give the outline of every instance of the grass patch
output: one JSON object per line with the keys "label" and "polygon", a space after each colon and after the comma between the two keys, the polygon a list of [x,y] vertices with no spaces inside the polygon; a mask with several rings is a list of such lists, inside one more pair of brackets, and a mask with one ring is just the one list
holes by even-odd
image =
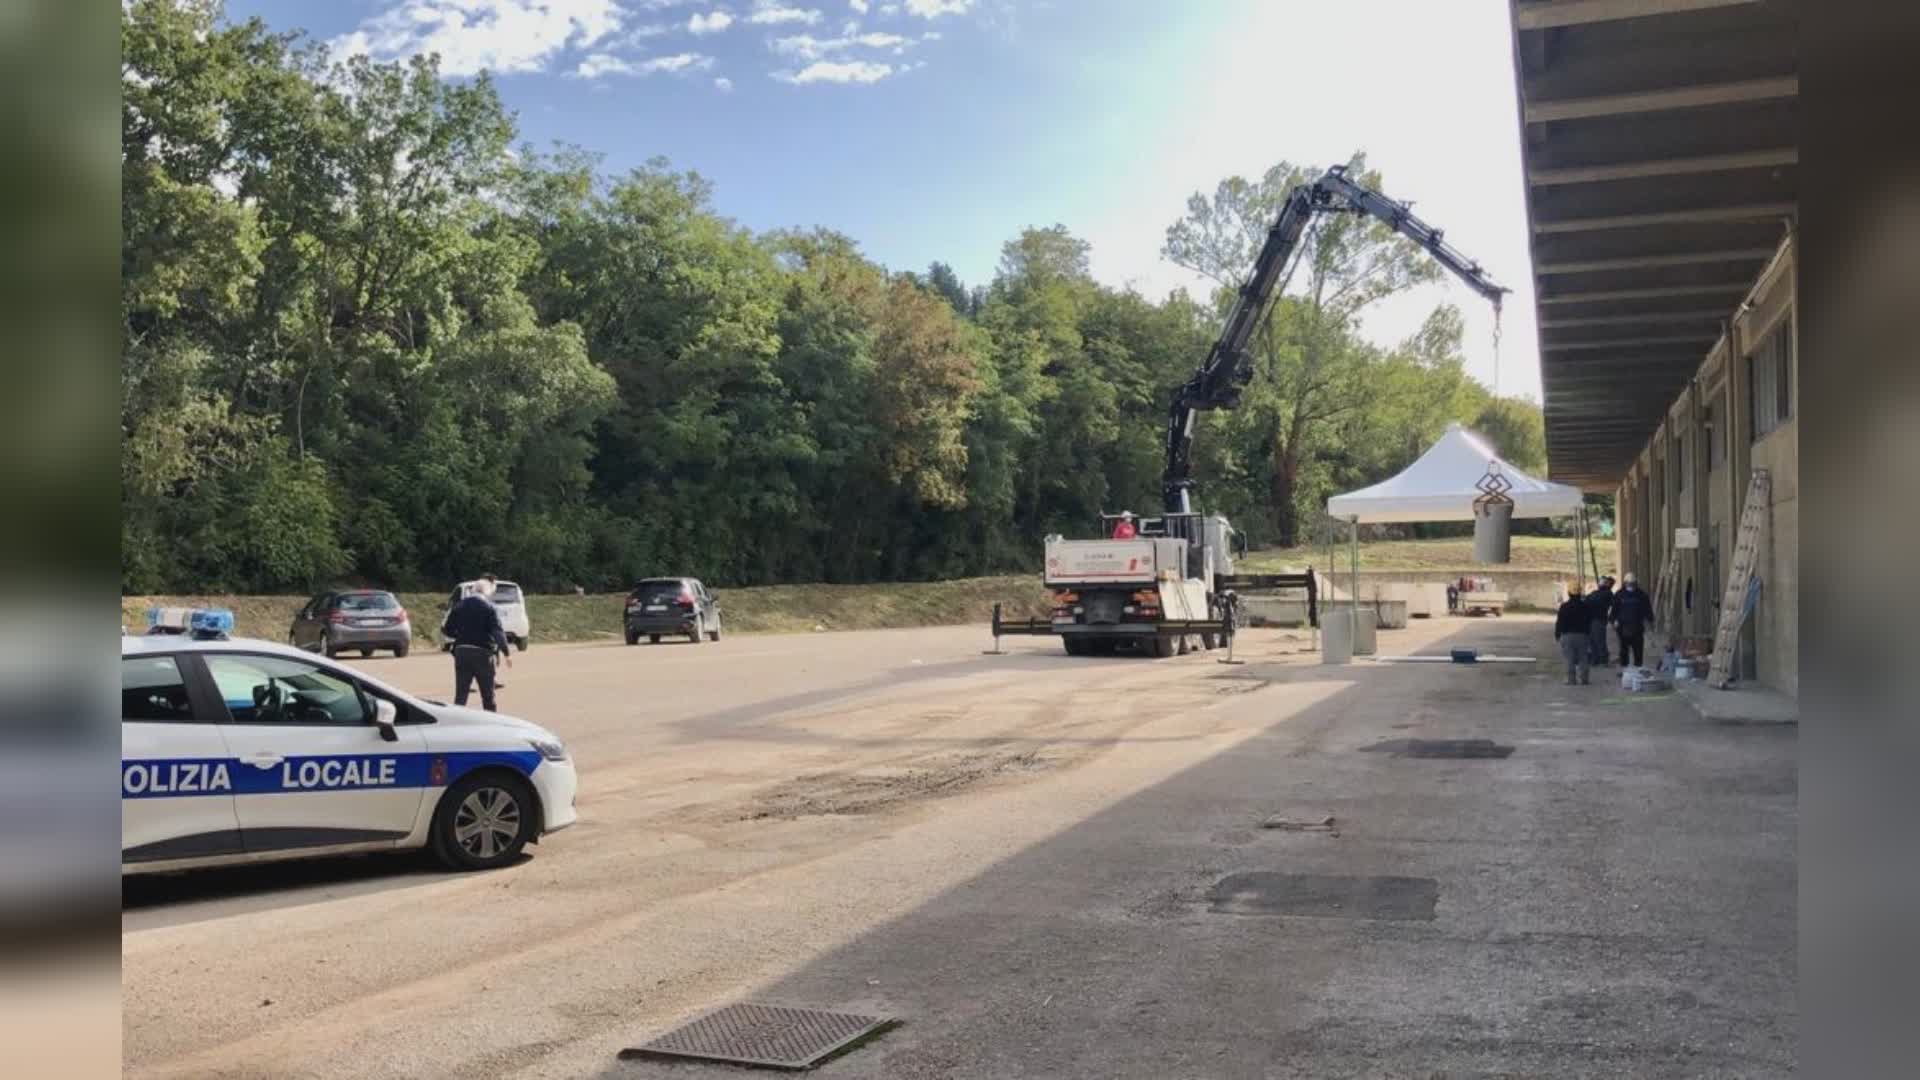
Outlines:
{"label": "grass patch", "polygon": [[[1418,540],[1363,541],[1360,546],[1361,570],[1469,570],[1475,567],[1471,537]],[[1546,570],[1571,572],[1573,564],[1572,542],[1569,538],[1528,536],[1512,536],[1509,570]],[[1236,564],[1250,572],[1274,572],[1311,565],[1326,570],[1327,549],[1303,547],[1269,549],[1252,552]],[[1617,572],[1617,545],[1613,539],[1596,539],[1594,543],[1603,574]],[[1337,568],[1345,568],[1350,549],[1344,545],[1335,548]]]}
{"label": "grass patch", "polygon": [[[733,633],[874,629],[988,623],[993,603],[1000,602],[1008,618],[1042,617],[1048,613],[1048,596],[1037,574],[963,579],[943,582],[854,585],[793,585],[713,590],[720,601],[724,631]],[[123,625],[137,632],[144,629],[148,607],[158,605],[226,607],[234,612],[237,635],[276,641],[285,641],[294,614],[308,599],[302,596],[203,595],[122,597]],[[530,595],[527,604],[535,642],[614,640],[621,635],[624,593],[577,595]],[[417,641],[434,641],[447,592],[397,594],[411,615]]]}

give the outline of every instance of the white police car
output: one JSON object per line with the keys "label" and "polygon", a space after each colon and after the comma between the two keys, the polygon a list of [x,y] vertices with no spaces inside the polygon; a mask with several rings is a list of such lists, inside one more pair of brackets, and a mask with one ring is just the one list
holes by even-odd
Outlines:
{"label": "white police car", "polygon": [[217,620],[199,619],[190,633],[157,629],[144,636],[122,636],[122,874],[321,855],[427,847],[456,869],[486,869],[508,862],[529,842],[575,822],[576,772],[561,741],[541,727],[510,717],[423,700],[301,650],[262,641],[226,638]]}

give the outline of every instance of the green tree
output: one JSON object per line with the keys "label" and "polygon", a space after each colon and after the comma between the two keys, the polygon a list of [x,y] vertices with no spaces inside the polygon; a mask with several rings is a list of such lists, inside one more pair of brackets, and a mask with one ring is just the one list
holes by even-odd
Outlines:
{"label": "green tree", "polygon": [[1488,438],[1504,458],[1514,465],[1537,476],[1545,476],[1547,465],[1543,412],[1538,404],[1524,398],[1488,396],[1468,425]]}
{"label": "green tree", "polygon": [[[340,580],[435,588],[489,566],[534,587],[617,586],[641,574],[694,573],[720,584],[948,576],[1033,566],[1046,532],[1085,533],[1098,511],[1158,506],[1167,402],[1217,334],[1220,299],[1150,298],[1093,281],[1088,244],[1061,225],[1025,230],[1006,242],[994,281],[969,289],[944,261],[919,274],[892,273],[828,228],[755,234],[718,214],[709,182],[660,160],[611,177],[586,150],[509,151],[515,127],[488,78],[445,81],[433,60],[337,62],[299,36],[226,20],[212,0],[132,0],[122,8],[122,588],[145,591],[306,590]],[[1194,458],[1207,506],[1291,541],[1300,513],[1338,486],[1367,484],[1402,466],[1451,420],[1481,428],[1522,468],[1545,455],[1537,407],[1492,396],[1463,373],[1459,312],[1441,307],[1408,342],[1382,349],[1357,334],[1364,309],[1435,271],[1381,226],[1342,216],[1323,221],[1302,252],[1302,292],[1280,301],[1255,342],[1258,371],[1240,410],[1206,415]],[[1231,289],[1246,270],[1283,192],[1309,174],[1281,165],[1256,182],[1230,178],[1168,231],[1167,255]]]}

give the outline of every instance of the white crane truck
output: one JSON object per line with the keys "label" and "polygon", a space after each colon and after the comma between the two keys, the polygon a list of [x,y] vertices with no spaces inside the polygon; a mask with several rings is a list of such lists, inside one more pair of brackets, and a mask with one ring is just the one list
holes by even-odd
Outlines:
{"label": "white crane truck", "polygon": [[[1239,289],[1221,333],[1195,374],[1175,392],[1166,431],[1162,517],[1142,519],[1134,536],[1076,540],[1047,537],[1045,583],[1054,593],[1050,618],[1005,621],[997,604],[992,615],[994,635],[1049,634],[1060,636],[1069,655],[1103,654],[1130,643],[1159,658],[1186,651],[1194,638],[1208,649],[1234,634],[1238,593],[1259,589],[1305,589],[1311,623],[1318,624],[1314,573],[1246,575],[1233,572],[1235,531],[1223,516],[1194,513],[1190,499],[1194,429],[1201,410],[1234,408],[1253,372],[1246,349],[1281,285],[1309,221],[1322,212],[1368,214],[1409,239],[1498,308],[1504,289],[1401,204],[1348,178],[1345,167],[1338,165],[1289,191],[1248,276]],[[1130,515],[1102,515],[1106,525]]]}

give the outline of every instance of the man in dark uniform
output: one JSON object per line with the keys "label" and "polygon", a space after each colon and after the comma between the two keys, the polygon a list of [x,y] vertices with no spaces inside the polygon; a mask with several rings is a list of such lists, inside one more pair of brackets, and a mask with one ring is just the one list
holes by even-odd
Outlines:
{"label": "man in dark uniform", "polygon": [[1644,666],[1644,637],[1646,629],[1653,621],[1652,605],[1646,593],[1639,588],[1635,575],[1629,571],[1624,576],[1621,590],[1615,595],[1612,611],[1612,620],[1618,632],[1620,665]]}
{"label": "man in dark uniform", "polygon": [[1588,608],[1590,635],[1590,663],[1596,667],[1608,666],[1610,653],[1607,632],[1612,610],[1614,595],[1612,587],[1613,579],[1609,576],[1602,576],[1594,589],[1585,599]]}
{"label": "man in dark uniform", "polygon": [[1578,582],[1569,584],[1566,600],[1561,604],[1557,612],[1554,636],[1565,660],[1567,685],[1589,684],[1591,653],[1589,630],[1589,614],[1586,599],[1579,595]]}
{"label": "man in dark uniform", "polygon": [[469,594],[465,596],[449,610],[443,622],[442,633],[451,641],[455,668],[455,705],[466,705],[472,684],[478,681],[483,709],[497,712],[495,697],[494,656],[496,651],[512,666],[506,635],[490,599],[494,583],[483,578]]}

